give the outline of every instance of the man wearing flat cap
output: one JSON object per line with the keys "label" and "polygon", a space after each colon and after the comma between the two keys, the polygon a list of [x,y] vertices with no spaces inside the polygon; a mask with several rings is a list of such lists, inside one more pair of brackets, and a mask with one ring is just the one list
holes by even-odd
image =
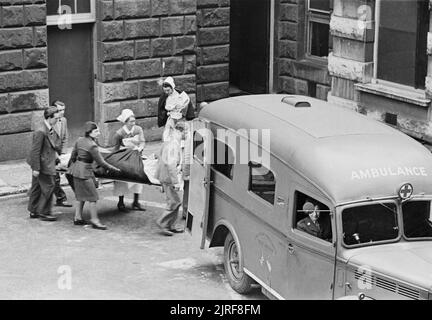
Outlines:
{"label": "man wearing flat cap", "polygon": [[32,170],[32,184],[29,193],[29,197],[28,210],[30,214],[30,218],[39,218],[45,221],[53,221],[57,218],[52,215],[53,199],[53,195],[55,186],[56,164],[57,153],[60,153],[60,145],[57,134],[55,133],[54,128],[59,116],[57,107],[51,106],[44,110],[44,120],[40,127],[35,130],[33,134],[33,138],[32,147],[29,155],[27,161]]}
{"label": "man wearing flat cap", "polygon": [[303,204],[303,212],[308,214],[308,216],[301,220],[297,224],[297,229],[298,229],[307,233],[314,236],[330,242],[332,237],[331,228],[329,221],[320,221],[320,210],[319,206],[308,201]]}
{"label": "man wearing flat cap", "polygon": [[316,237],[319,237],[321,229],[319,224],[318,221],[320,214],[318,206],[314,206],[311,202],[306,202],[303,206],[303,212],[309,215],[297,223],[297,229],[298,229],[312,235]]}

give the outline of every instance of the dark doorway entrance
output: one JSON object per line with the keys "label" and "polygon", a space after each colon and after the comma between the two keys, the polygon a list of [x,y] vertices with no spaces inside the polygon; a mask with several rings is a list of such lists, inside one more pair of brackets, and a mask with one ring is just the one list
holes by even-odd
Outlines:
{"label": "dark doorway entrance", "polygon": [[61,29],[56,26],[52,26],[48,27],[48,55],[49,89],[50,101],[59,100],[63,101],[66,105],[66,110],[65,115],[68,120],[69,133],[70,133],[69,145],[72,145],[76,138],[82,135],[82,129],[85,122],[94,119],[94,97],[93,62],[93,45],[92,36],[93,24],[73,24],[71,29]]}
{"label": "dark doorway entrance", "polygon": [[270,8],[270,0],[231,0],[230,9],[230,85],[231,91],[236,90],[242,93],[268,93],[269,68]]}

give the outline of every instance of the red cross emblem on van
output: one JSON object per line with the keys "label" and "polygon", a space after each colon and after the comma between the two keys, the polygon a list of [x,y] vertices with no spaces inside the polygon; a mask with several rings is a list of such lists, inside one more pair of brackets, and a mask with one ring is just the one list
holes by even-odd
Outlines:
{"label": "red cross emblem on van", "polygon": [[413,193],[413,186],[409,183],[404,183],[400,188],[398,194],[401,199],[407,199],[411,197]]}

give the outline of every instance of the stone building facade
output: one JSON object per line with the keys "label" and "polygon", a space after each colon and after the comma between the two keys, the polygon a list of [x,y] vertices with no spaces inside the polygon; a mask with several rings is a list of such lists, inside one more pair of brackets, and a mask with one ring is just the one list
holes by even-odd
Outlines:
{"label": "stone building facade", "polygon": [[49,105],[48,84],[46,18],[44,1],[38,0],[29,1],[1,0],[0,12],[1,16],[0,43],[0,160],[22,158],[26,156],[31,142],[33,125],[42,120],[41,110]]}
{"label": "stone building facade", "polygon": [[160,93],[160,78],[167,75],[172,75],[178,88],[187,92],[195,104],[196,100],[196,75],[197,65],[196,61],[197,31],[196,15],[197,11],[196,0],[170,1],[157,1],[143,0],[139,1],[111,0],[109,1],[99,1],[99,17],[97,17],[97,59],[96,112],[95,117],[101,125],[103,136],[103,143],[109,145],[112,136],[121,125],[116,119],[122,109],[127,108],[133,110],[137,117],[137,124],[146,129],[146,139],[149,141],[157,139],[160,132],[156,129],[157,121],[157,104]]}
{"label": "stone building facade", "polygon": [[416,138],[432,144],[432,121],[430,107],[432,92],[431,78],[432,74],[431,40],[430,7],[429,0],[407,1],[335,0],[330,29],[333,36],[334,49],[328,60],[329,73],[332,77],[332,87],[329,100],[351,108],[375,119],[389,124]]}
{"label": "stone building facade", "polygon": [[[327,56],[316,56],[311,54],[308,48],[307,19],[307,0],[280,0],[277,20],[278,40],[276,43],[276,47],[278,78],[278,86],[276,91],[281,92],[301,94],[316,97],[320,99],[326,100],[331,84],[331,79],[328,70]],[[322,27],[326,28],[326,24]]]}
{"label": "stone building facade", "polygon": [[227,97],[229,93],[229,47],[230,35],[229,31],[230,21],[230,0],[210,1],[197,0],[197,7],[197,97],[198,101],[209,101],[216,100],[223,97]]}
{"label": "stone building facade", "polygon": [[[379,121],[384,122],[432,146],[432,121],[430,107],[432,92],[432,42],[430,16],[431,5],[429,0],[295,0],[280,2],[278,54],[279,62],[279,91],[314,96],[361,113]],[[323,44],[328,33],[328,45],[320,48],[313,40],[314,35]],[[320,26],[315,28],[313,22]]]}
{"label": "stone building facade", "polygon": [[[66,115],[72,128],[72,140],[80,134],[80,124],[87,120],[94,120],[100,125],[102,136],[99,142],[106,147],[110,145],[113,133],[122,125],[115,119],[125,107],[132,109],[137,117],[137,123],[144,128],[147,141],[161,139],[161,129],[157,127],[157,103],[161,90],[160,81],[168,75],[174,77],[177,88],[188,93],[195,104],[200,101],[210,101],[229,96],[229,50],[230,0],[77,0],[0,0],[0,161],[24,158],[28,153],[35,124],[42,121],[42,112],[55,98],[67,102]],[[80,46],[92,46],[86,49],[88,56],[80,57]],[[74,62],[93,60],[78,70]],[[87,92],[80,92],[81,79],[88,88]],[[73,72],[82,74],[82,79],[68,75]],[[75,99],[87,95],[88,99]]]}
{"label": "stone building facade", "polygon": [[[390,0],[0,0],[0,161],[24,158],[28,153],[35,124],[42,120],[42,110],[54,99],[64,100],[67,106],[66,112],[71,130],[71,143],[80,133],[85,120],[95,120],[102,129],[101,145],[110,146],[113,132],[122,125],[115,119],[125,107],[134,110],[138,124],[144,128],[147,141],[161,139],[161,129],[157,127],[157,102],[161,91],[160,80],[167,76],[173,76],[178,88],[187,92],[195,103],[215,100],[242,93],[290,93],[303,94],[334,102],[390,124],[418,138],[432,142],[431,115],[429,108],[432,91],[432,37],[429,32],[429,0],[418,0],[419,9],[406,5],[408,14],[400,19],[416,19],[422,24],[404,23],[409,29],[399,34],[409,34],[403,42],[411,51],[401,58],[414,65],[402,71],[412,75],[412,85],[400,82],[402,73],[392,72],[391,64],[377,64],[376,48],[380,42],[374,40],[382,32],[394,32],[396,27],[384,14],[392,10],[385,6],[382,20],[389,28],[375,32],[376,4]],[[413,51],[417,60],[408,60]],[[413,37],[415,30],[421,36]]]}

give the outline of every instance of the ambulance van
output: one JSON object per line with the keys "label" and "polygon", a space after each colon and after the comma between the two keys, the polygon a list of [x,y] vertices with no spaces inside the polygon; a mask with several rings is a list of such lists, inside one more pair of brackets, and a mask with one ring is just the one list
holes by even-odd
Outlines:
{"label": "ambulance van", "polygon": [[[367,297],[371,299],[432,299],[432,155],[423,145],[392,127],[357,113],[311,97],[269,94],[232,97],[209,103],[201,110],[198,118],[193,121],[191,147],[193,151],[186,227],[202,248],[224,246],[224,263],[226,275],[233,289],[244,295],[259,285],[266,296],[278,299],[337,299],[349,296]],[[311,217],[311,205],[315,213],[315,221]]]}

